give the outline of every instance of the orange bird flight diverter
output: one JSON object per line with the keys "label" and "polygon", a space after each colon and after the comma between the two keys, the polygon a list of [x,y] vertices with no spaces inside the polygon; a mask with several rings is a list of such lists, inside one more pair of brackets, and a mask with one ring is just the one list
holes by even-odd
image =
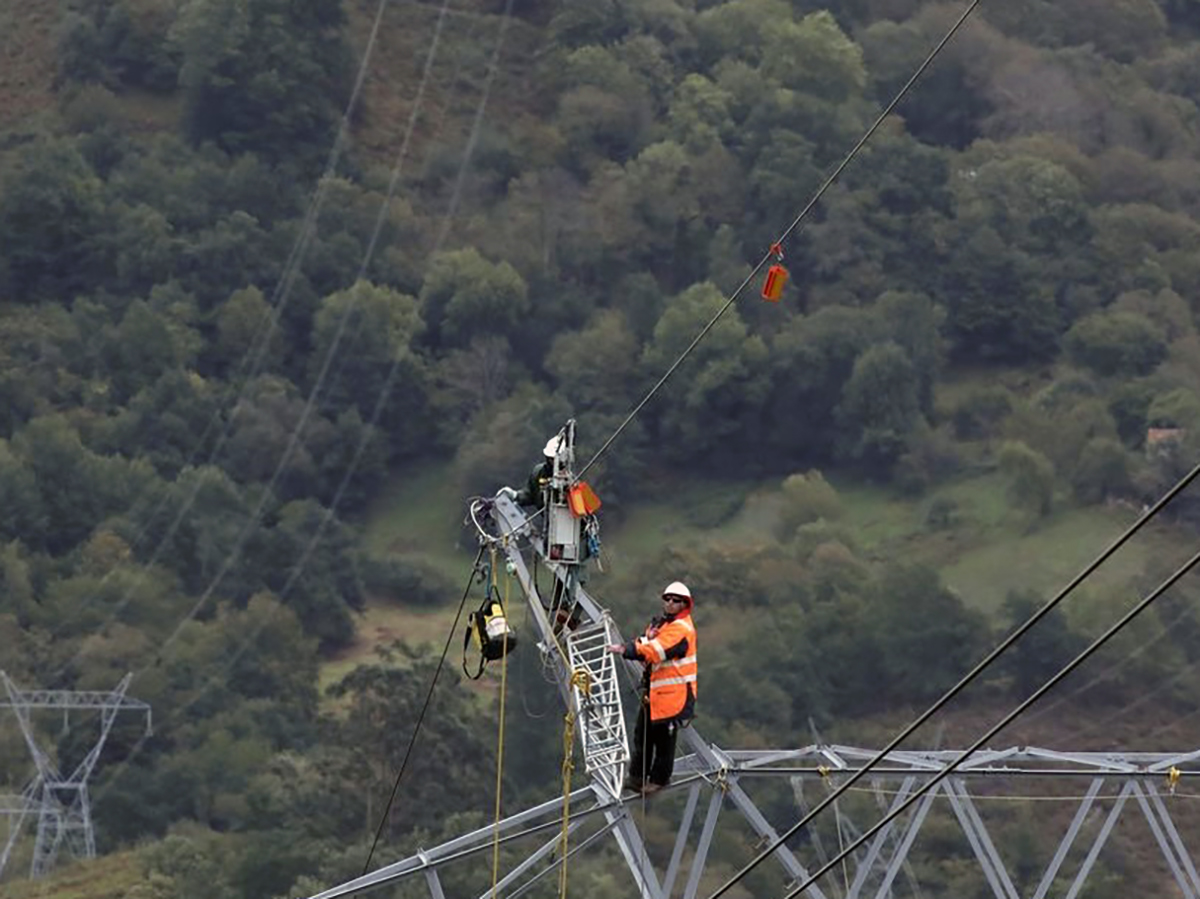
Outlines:
{"label": "orange bird flight diverter", "polygon": [[601,501],[589,485],[585,482],[580,481],[570,488],[567,495],[570,511],[576,518],[585,517],[595,513],[602,505]]}
{"label": "orange bird flight diverter", "polygon": [[[777,262],[768,268],[765,280],[760,294],[764,300],[771,302],[779,302],[788,278],[788,271],[783,265]],[[771,246],[771,252],[778,260],[782,260],[783,255],[782,248],[778,242]]]}

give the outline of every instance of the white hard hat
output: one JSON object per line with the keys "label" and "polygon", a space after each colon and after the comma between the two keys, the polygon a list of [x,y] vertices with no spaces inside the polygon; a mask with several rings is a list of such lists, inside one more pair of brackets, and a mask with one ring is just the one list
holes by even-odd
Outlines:
{"label": "white hard hat", "polygon": [[685,598],[691,601],[693,596],[686,585],[679,581],[675,581],[668,585],[662,592],[662,596],[676,596]]}
{"label": "white hard hat", "polygon": [[560,449],[563,437],[561,433],[551,438],[546,444],[543,450],[543,455],[549,457],[556,457]]}

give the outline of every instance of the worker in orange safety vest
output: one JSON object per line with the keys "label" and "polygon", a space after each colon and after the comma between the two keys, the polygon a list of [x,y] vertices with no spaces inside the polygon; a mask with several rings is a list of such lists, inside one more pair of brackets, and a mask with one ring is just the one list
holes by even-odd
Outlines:
{"label": "worker in orange safety vest", "polygon": [[652,619],[643,636],[622,644],[610,644],[609,650],[631,660],[641,660],[645,666],[642,685],[643,693],[635,729],[626,788],[645,795],[658,791],[669,783],[673,770],[678,728],[688,725],[693,717],[697,692],[697,634],[692,618],[693,596],[685,584],[675,580],[662,592],[663,614]]}

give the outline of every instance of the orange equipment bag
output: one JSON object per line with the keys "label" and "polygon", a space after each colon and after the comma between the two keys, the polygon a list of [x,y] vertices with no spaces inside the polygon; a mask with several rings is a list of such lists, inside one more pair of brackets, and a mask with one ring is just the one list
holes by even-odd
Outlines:
{"label": "orange equipment bag", "polygon": [[579,482],[568,490],[568,505],[572,514],[576,517],[584,517],[595,513],[602,505],[601,500],[586,482]]}
{"label": "orange equipment bag", "polygon": [[761,293],[763,299],[772,302],[778,302],[788,279],[788,273],[786,268],[778,263],[769,267]]}

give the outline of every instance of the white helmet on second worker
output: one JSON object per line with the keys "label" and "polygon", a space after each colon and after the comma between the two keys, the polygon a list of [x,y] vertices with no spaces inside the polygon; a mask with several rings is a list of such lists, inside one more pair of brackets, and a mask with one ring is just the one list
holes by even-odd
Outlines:
{"label": "white helmet on second worker", "polygon": [[550,458],[557,457],[563,442],[564,436],[561,432],[550,439],[546,444],[543,450],[543,455]]}
{"label": "white helmet on second worker", "polygon": [[693,597],[688,587],[683,583],[679,581],[674,581],[667,586],[661,593],[664,598],[669,596],[681,598],[686,600],[689,607],[693,605]]}

